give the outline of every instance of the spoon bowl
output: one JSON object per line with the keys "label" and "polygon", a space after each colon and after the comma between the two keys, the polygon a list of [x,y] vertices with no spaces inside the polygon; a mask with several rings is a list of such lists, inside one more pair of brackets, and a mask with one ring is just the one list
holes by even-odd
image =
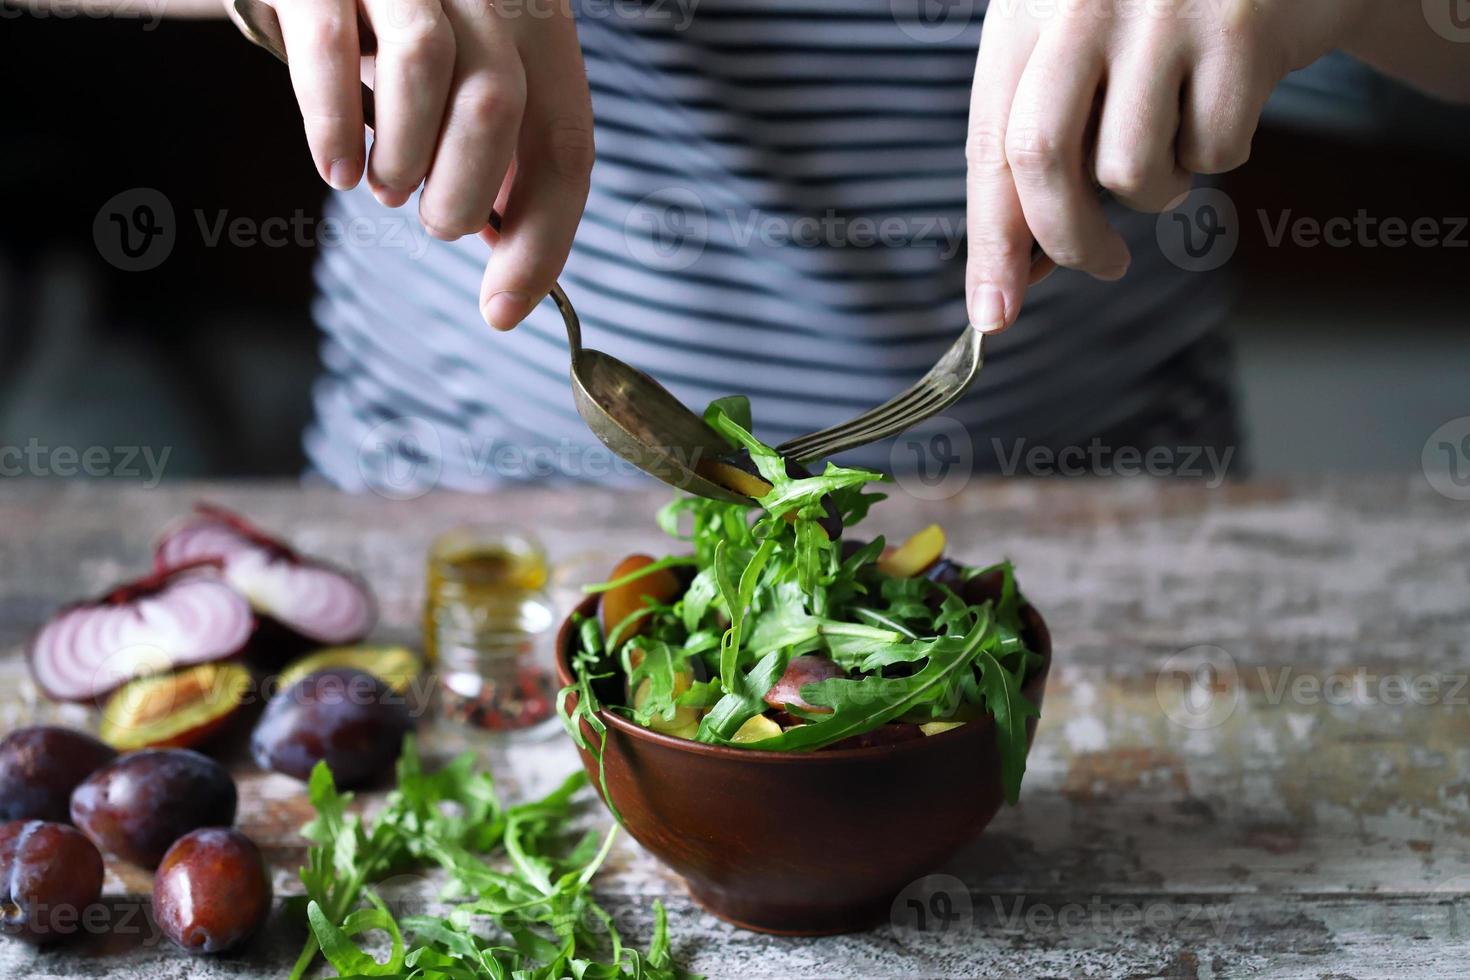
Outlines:
{"label": "spoon bowl", "polygon": [[704,497],[738,503],[748,502],[698,474],[696,468],[701,459],[714,459],[730,450],[729,444],[652,377],[610,355],[593,349],[579,348],[573,351],[571,369],[572,389],[577,410],[589,428],[608,449],[641,470],[674,487]]}

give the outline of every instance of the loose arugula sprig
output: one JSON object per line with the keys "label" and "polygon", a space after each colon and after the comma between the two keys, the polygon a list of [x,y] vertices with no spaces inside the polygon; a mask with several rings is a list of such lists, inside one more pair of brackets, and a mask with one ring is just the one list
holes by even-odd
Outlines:
{"label": "loose arugula sprig", "polygon": [[[561,717],[580,746],[598,756],[606,730],[596,713],[604,707],[627,714],[645,726],[655,717],[671,720],[680,706],[704,708],[696,740],[728,745],[742,725],[767,709],[763,697],[794,656],[811,653],[829,657],[849,675],[806,685],[801,692],[807,703],[831,710],[797,715],[804,723],[743,748],[782,751],[812,751],[892,722],[995,719],[1006,799],[1016,802],[1025,765],[1028,721],[1039,712],[1020,692],[1023,681],[1040,658],[1022,642],[1021,598],[1009,563],[967,574],[998,573],[1002,583],[1000,599],[972,605],[943,584],[923,578],[896,579],[878,571],[883,538],[845,550],[821,527],[829,500],[847,528],[860,522],[882,496],[864,488],[885,478],[876,472],[828,464],[821,474],[792,476],[780,455],[752,435],[748,400],[728,397],[710,404],[704,421],[749,457],[771,490],[748,506],[694,497],[677,499],[661,511],[658,524],[671,536],[689,543],[693,555],[666,557],[620,580],[588,589],[602,591],[665,568],[690,565],[697,570],[683,596],[672,604],[640,610],[639,663],[632,664],[624,637],[632,623],[616,624],[606,639],[593,619],[580,622],[581,647],[574,657],[575,683],[562,692]],[[636,709],[596,695],[611,690],[645,690]],[[700,678],[681,692],[672,679],[681,671]],[[587,740],[581,722],[597,737]]]}
{"label": "loose arugula sprig", "polygon": [[[542,799],[505,808],[488,772],[476,772],[474,756],[467,753],[435,773],[424,773],[411,736],[397,765],[398,786],[371,824],[347,811],[352,796],[338,792],[326,764],[318,764],[310,780],[310,797],[318,815],[302,832],[312,843],[301,876],[307,894],[300,900],[312,933],[289,977],[301,980],[320,951],[340,977],[387,977],[402,980],[558,980],[570,976],[595,980],[683,980],[686,976],[671,963],[666,910],[656,901],[654,934],[646,956],[626,946],[607,912],[591,896],[589,884],[611,847],[616,827],[603,836],[591,831],[566,847],[572,796],[586,781],[578,772]],[[414,916],[398,921],[370,885],[395,868],[435,863],[447,872],[446,895],[461,899],[449,917]],[[385,932],[391,944],[386,961],[380,962],[357,944],[354,937],[371,931]],[[490,937],[478,929],[487,919],[494,929]]]}

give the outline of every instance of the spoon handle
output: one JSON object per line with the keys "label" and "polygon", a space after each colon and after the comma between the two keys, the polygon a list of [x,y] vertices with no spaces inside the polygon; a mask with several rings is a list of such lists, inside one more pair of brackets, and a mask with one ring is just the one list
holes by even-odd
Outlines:
{"label": "spoon handle", "polygon": [[[248,39],[271,54],[284,64],[289,64],[283,36],[275,10],[261,0],[233,0],[233,9],[238,25]],[[558,283],[554,283],[549,294],[564,320],[570,352],[574,361],[582,346],[580,320],[568,297]],[[361,99],[364,122],[371,129],[375,128],[374,91],[365,83],[361,83]],[[502,216],[492,208],[486,225],[499,236],[502,224]]]}

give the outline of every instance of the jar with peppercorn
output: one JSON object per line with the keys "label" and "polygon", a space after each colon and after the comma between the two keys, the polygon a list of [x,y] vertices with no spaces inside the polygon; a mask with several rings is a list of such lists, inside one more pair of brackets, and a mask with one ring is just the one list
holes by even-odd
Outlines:
{"label": "jar with peppercorn", "polygon": [[439,677],[440,712],[445,718],[482,729],[505,732],[529,729],[554,715],[555,684],[551,672],[537,653],[554,620],[554,604],[547,590],[549,572],[545,550],[530,532],[504,525],[482,524],[456,527],[440,535],[431,545],[428,562],[424,633],[426,655]]}

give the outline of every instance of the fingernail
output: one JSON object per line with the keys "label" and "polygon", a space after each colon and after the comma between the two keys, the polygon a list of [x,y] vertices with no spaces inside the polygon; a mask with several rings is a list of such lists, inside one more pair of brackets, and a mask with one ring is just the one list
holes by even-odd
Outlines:
{"label": "fingernail", "polygon": [[344,159],[336,159],[331,162],[328,170],[327,181],[334,188],[340,190],[349,190],[356,184],[360,167],[355,161]]}
{"label": "fingernail", "polygon": [[982,332],[991,332],[1005,328],[1005,308],[1003,295],[997,287],[989,284],[979,284],[971,293],[969,307],[972,327]]}
{"label": "fingernail", "polygon": [[499,330],[510,330],[522,320],[529,311],[530,298],[527,293],[519,291],[501,291],[492,295],[482,309],[484,317],[491,326]]}
{"label": "fingernail", "polygon": [[390,208],[398,208],[407,202],[411,196],[411,191],[405,191],[384,186],[375,186],[372,193],[381,205]]}

